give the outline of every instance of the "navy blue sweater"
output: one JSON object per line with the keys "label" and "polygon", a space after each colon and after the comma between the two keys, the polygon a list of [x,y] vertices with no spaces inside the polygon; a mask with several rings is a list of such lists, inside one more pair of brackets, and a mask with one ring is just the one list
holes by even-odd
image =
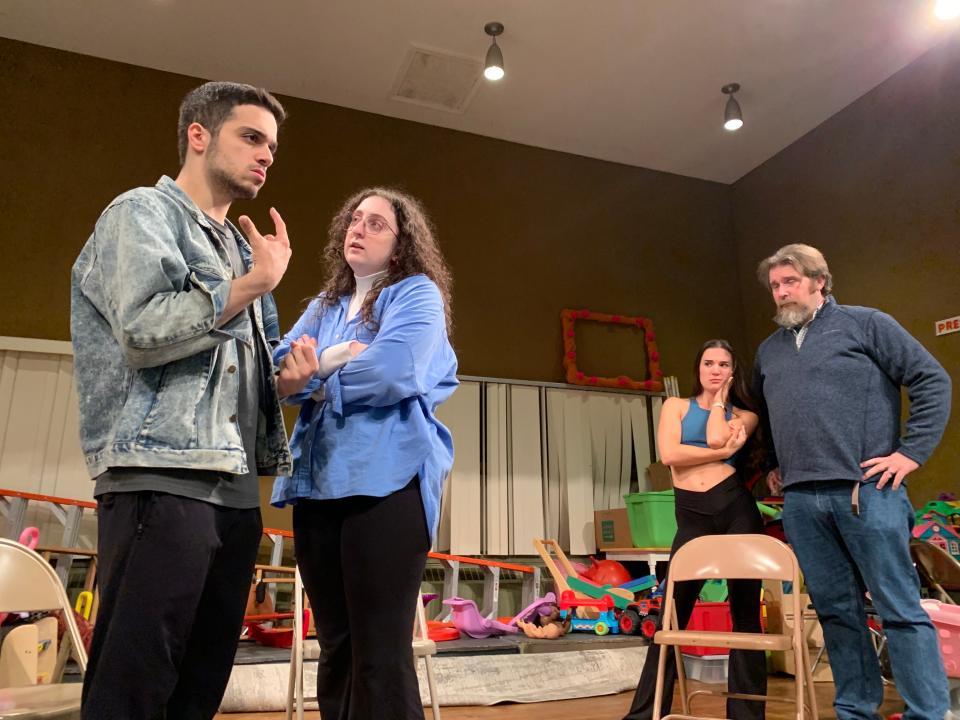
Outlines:
{"label": "navy blue sweater", "polygon": [[[815,480],[861,480],[863,473],[860,462],[897,451],[922,465],[939,442],[950,413],[951,381],[945,370],[921,344],[887,314],[872,308],[839,305],[829,297],[809,326],[799,351],[792,330],[778,329],[758,347],[754,370],[754,388],[767,413],[775,456],[785,486]],[[901,385],[907,387],[911,411],[901,438]]]}

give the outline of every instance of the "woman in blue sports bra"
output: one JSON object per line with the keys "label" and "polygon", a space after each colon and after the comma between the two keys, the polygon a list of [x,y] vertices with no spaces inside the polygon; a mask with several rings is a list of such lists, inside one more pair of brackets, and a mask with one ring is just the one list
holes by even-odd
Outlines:
{"label": "woman in blue sports bra", "polygon": [[[657,436],[660,459],[671,468],[675,490],[677,531],[670,554],[695,537],[714,534],[760,533],[762,521],[754,499],[744,486],[737,472],[734,460],[744,460],[743,446],[757,427],[758,419],[745,379],[745,374],[730,344],[724,340],[710,340],[700,349],[695,362],[693,398],[668,398],[662,407]],[[766,694],[766,665],[763,651],[730,650],[728,689],[731,693]],[[733,630],[740,632],[760,632],[760,582],[751,580],[728,581]],[[661,646],[651,644],[630,711],[623,720],[648,720],[652,717],[658,659]],[[675,585],[675,605],[679,624],[686,628],[703,582],[685,582]],[[727,717],[737,720],[763,720],[765,707],[761,701],[727,700]],[[675,660],[670,656],[666,663],[664,697],[660,716],[670,713],[676,674]]]}

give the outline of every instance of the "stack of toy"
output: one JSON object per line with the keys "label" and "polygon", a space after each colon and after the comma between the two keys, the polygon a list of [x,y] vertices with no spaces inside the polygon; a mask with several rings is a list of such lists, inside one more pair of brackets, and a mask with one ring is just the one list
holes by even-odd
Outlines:
{"label": "stack of toy", "polygon": [[916,512],[916,522],[912,533],[914,538],[936,545],[960,562],[960,502],[951,494],[944,493],[936,500],[929,502]]}

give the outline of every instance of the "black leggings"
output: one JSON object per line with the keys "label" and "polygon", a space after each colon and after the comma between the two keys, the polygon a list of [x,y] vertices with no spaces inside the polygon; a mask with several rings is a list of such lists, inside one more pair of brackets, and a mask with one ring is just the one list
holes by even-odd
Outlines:
{"label": "black leggings", "polygon": [[[705,535],[759,533],[762,529],[762,520],[753,498],[734,474],[706,492],[675,489],[677,529],[670,556],[690,540]],[[728,688],[729,692],[765,695],[767,683],[765,652],[732,649],[730,653]],[[733,627],[735,632],[760,632],[760,580],[730,580],[728,584]],[[631,708],[623,720],[649,720],[653,715],[656,678],[661,646],[651,643]],[[680,627],[686,628],[703,584],[702,580],[676,583],[674,593],[676,613]],[[727,700],[727,716],[736,720],[761,720],[764,716],[765,704],[759,701]],[[665,646],[668,654],[665,666],[664,693],[660,717],[671,712],[674,686],[677,674],[673,646]]]}
{"label": "black leggings", "polygon": [[300,500],[293,508],[295,555],[312,608],[321,651],[317,679],[317,697],[321,716],[326,720],[413,720],[424,717],[411,645],[416,603],[430,542],[417,477],[404,488],[385,497],[356,496],[330,500]]}

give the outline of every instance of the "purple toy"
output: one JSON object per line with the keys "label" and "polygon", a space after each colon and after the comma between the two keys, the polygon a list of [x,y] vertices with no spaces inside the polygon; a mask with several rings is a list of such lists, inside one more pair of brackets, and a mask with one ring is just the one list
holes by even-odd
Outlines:
{"label": "purple toy", "polygon": [[452,622],[459,631],[477,639],[508,634],[514,634],[520,632],[516,621],[521,620],[529,621],[536,614],[544,615],[550,612],[548,606],[556,605],[556,595],[551,592],[545,596],[535,601],[525,608],[508,623],[503,623],[483,617],[479,611],[474,601],[458,597],[454,597],[443,600],[443,604],[450,606],[452,610]]}

